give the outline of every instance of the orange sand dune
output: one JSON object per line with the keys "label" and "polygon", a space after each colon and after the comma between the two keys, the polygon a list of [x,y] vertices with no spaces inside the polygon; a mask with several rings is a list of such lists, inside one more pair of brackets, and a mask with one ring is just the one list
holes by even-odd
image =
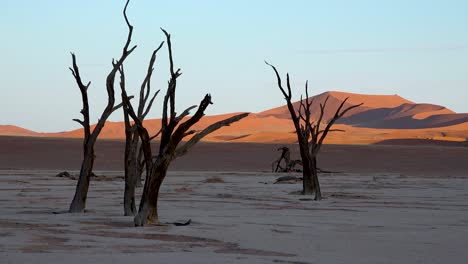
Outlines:
{"label": "orange sand dune", "polygon": [[[397,95],[375,95],[357,94],[333,91],[330,91],[311,97],[314,102],[311,109],[314,114],[314,118],[318,119],[320,111],[320,104],[324,102],[327,97],[329,97],[327,104],[328,113],[325,114],[325,120],[329,120],[343,100],[349,98],[345,107],[362,103],[362,106],[351,111],[345,116],[348,116],[365,111],[369,109],[380,108],[390,108],[399,106],[406,103],[412,104],[412,102]],[[287,106],[282,106],[259,113],[260,116],[276,116],[276,117],[289,119],[289,112]],[[296,110],[300,105],[299,100],[293,104]]]}
{"label": "orange sand dune", "polygon": [[39,133],[29,130],[17,126],[9,125],[0,125],[0,136],[40,136],[40,133]]}
{"label": "orange sand dune", "polygon": [[442,106],[427,104],[409,104],[405,103],[397,107],[391,108],[380,108],[372,109],[342,118],[339,123],[347,124],[360,127],[379,128],[413,129],[420,128],[425,128],[449,126],[461,123],[468,121],[468,114],[458,114]]}
{"label": "orange sand dune", "polygon": [[441,108],[433,111],[429,111],[418,113],[414,115],[413,116],[414,119],[419,119],[417,120],[425,119],[431,116],[437,115],[450,114],[454,114],[454,112],[444,107]]}
{"label": "orange sand dune", "polygon": [[348,102],[351,104],[358,104],[363,103],[363,107],[371,108],[394,107],[401,106],[399,105],[406,103],[411,104],[415,103],[397,95],[378,95],[360,94],[343,92],[335,91],[330,91],[322,94],[328,95],[342,101],[349,97]]}
{"label": "orange sand dune", "polygon": [[[468,114],[458,114],[442,106],[430,104],[418,104],[405,99],[397,95],[374,95],[356,94],[332,91],[313,96],[310,100],[315,100],[312,109],[312,119],[318,119],[320,111],[320,105],[328,96],[327,109],[324,115],[324,122],[330,118],[344,99],[349,97],[345,107],[355,104],[364,103],[361,107],[352,110],[336,124],[334,128],[346,130],[342,132],[329,134],[325,143],[344,144],[371,144],[394,139],[419,139],[423,140],[466,141],[468,137]],[[214,142],[224,142],[293,143],[297,141],[293,125],[286,105],[255,114],[252,114],[231,126],[222,128],[208,136],[203,140]],[[0,135],[38,136],[68,138],[82,138],[83,134],[82,129],[57,133],[38,133],[17,127],[11,126],[0,126]],[[125,138],[123,122],[107,122],[100,135],[101,139],[121,139]],[[238,113],[231,113],[221,115],[207,116],[203,117],[198,124],[194,125],[193,130],[201,130],[213,123],[232,116]],[[144,122],[150,134],[155,134],[161,127],[161,119],[151,119]],[[295,102],[294,106],[299,108],[299,102]]]}
{"label": "orange sand dune", "polygon": [[[377,129],[371,128],[355,127],[343,124],[335,124],[334,129],[346,130],[343,132],[336,132],[330,133],[325,141],[328,144],[373,144],[382,141],[392,139],[421,139],[455,141],[464,141],[468,139],[468,122],[465,123],[447,127],[420,129]],[[227,141],[232,142],[236,142],[279,143],[277,142],[292,143],[297,142],[297,140],[292,123],[288,120],[282,124],[282,131],[270,130],[257,130],[251,129],[242,122],[235,124],[229,128],[223,128],[207,137],[205,141],[220,142]],[[264,122],[258,117],[257,120],[258,125]],[[231,135],[231,138],[223,138],[223,135]],[[236,137],[235,130],[241,131]]]}

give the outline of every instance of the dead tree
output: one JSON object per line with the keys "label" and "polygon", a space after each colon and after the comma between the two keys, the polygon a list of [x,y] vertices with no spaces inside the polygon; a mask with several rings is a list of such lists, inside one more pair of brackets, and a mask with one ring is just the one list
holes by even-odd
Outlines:
{"label": "dead tree", "polygon": [[[123,106],[123,109],[126,141],[124,159],[125,184],[124,195],[124,215],[135,215],[137,212],[135,202],[135,188],[141,181],[142,168],[143,164],[141,163],[142,157],[142,150],[139,145],[139,136],[136,124],[129,121],[131,120],[130,116],[128,112],[128,107]],[[163,42],[153,51],[145,77],[140,87],[140,91],[137,111],[136,116],[140,121],[142,123],[149,112],[157,95],[160,92],[157,90],[150,99],[151,89],[151,80],[157,53],[161,49]],[[130,31],[134,28],[133,27],[125,16],[126,23]],[[122,101],[125,101],[124,93],[122,93]]]}
{"label": "dead tree", "polygon": [[[275,160],[272,164],[272,172],[275,172],[282,171],[287,167],[290,160],[290,151],[288,147],[284,146],[282,147],[277,149],[277,151],[280,151],[281,149],[281,155],[279,159]],[[283,160],[285,165],[283,169],[283,167],[281,167],[281,163]],[[276,163],[276,167],[275,165]]]}
{"label": "dead tree", "polygon": [[[87,193],[89,188],[90,178],[93,168],[95,157],[94,146],[98,136],[104,126],[107,119],[111,114],[114,111],[121,107],[122,104],[115,106],[114,83],[116,74],[119,69],[127,57],[132,53],[136,46],[129,48],[133,31],[130,30],[127,37],[127,40],[123,48],[122,54],[118,60],[112,62],[112,68],[106,79],[106,86],[108,97],[108,102],[99,119],[95,127],[91,131],[90,122],[88,96],[88,89],[91,83],[90,81],[85,85],[82,80],[76,61],[76,56],[72,52],[72,66],[70,69],[80,90],[82,97],[83,106],[81,113],[83,116],[83,120],[72,119],[82,125],[84,129],[83,150],[83,159],[80,171],[79,179],[76,188],[75,194],[69,209],[69,212],[83,212],[86,206]],[[124,15],[125,15],[128,2],[127,0],[124,10]]]}
{"label": "dead tree", "polygon": [[[174,70],[172,50],[170,35],[166,31],[162,29],[166,37],[169,56],[170,78],[163,102],[163,108],[160,131],[154,136],[150,137],[148,131],[134,110],[127,96],[125,86],[125,75],[123,66],[119,68],[121,79],[120,84],[125,107],[137,126],[143,149],[147,179],[146,179],[138,213],[134,219],[135,226],[142,226],[146,224],[159,224],[157,208],[160,188],[166,176],[169,165],[176,158],[185,154],[198,142],[204,137],[222,127],[227,126],[247,116],[248,113],[240,114],[215,123],[200,131],[193,130],[190,128],[202,118],[207,107],[212,103],[210,94],[206,94],[198,106],[194,105],[187,108],[181,114],[177,114],[175,108],[177,79],[181,74],[180,69]],[[153,155],[150,143],[151,139],[159,135],[161,136],[159,150],[157,158],[153,160]],[[188,136],[192,137],[180,146],[179,143]],[[189,117],[190,111],[197,108],[194,115]]]}
{"label": "dead tree", "polygon": [[[278,151],[282,151],[280,158],[276,160],[272,163],[272,172],[290,172],[297,171],[295,172],[303,171],[295,168],[297,164],[298,165],[302,166],[302,161],[300,160],[291,160],[290,155],[290,151],[288,147],[284,146],[280,148],[278,148]],[[280,166],[283,161],[284,163],[284,167]]]}
{"label": "dead tree", "polygon": [[[277,84],[285,99],[294,125],[298,140],[303,168],[303,188],[302,193],[305,195],[311,195],[315,194],[315,200],[322,200],[321,191],[317,171],[317,156],[325,139],[329,132],[336,131],[344,131],[337,129],[331,129],[334,123],[349,111],[363,104],[361,104],[344,107],[348,99],[343,100],[337,109],[333,117],[329,121],[323,120],[324,113],[329,96],[323,103],[320,103],[320,114],[318,120],[311,120],[311,107],[314,99],[310,100],[308,93],[308,83],[305,84],[305,93],[306,97],[304,101],[301,95],[300,105],[298,110],[295,109],[292,102],[292,95],[289,74],[286,75],[287,92],[283,87],[281,78],[276,68],[265,61],[267,65],[271,66],[275,73],[277,78]],[[321,127],[323,121],[326,125],[323,130]]]}

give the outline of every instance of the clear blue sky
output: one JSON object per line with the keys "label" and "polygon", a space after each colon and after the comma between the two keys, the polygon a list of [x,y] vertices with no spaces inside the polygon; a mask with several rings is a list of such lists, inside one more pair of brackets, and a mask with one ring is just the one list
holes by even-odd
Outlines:
{"label": "clear blue sky", "polygon": [[[309,79],[311,94],[316,94],[329,90],[374,94],[398,94],[415,102],[440,104],[458,112],[468,112],[468,1],[442,0],[379,0],[329,0],[325,1],[307,0],[278,1],[274,0],[182,0],[176,1],[132,0],[127,14],[135,28],[133,43],[139,46],[126,64],[129,93],[136,94],[151,52],[164,37],[159,28],[163,27],[172,33],[175,62],[182,70],[177,97],[179,110],[200,101],[204,93],[211,92],[214,103],[207,114],[243,111],[257,112],[284,104],[283,98],[277,89],[272,71],[264,63],[264,59],[277,66],[282,73],[290,71],[298,100],[305,80]],[[0,83],[1,99],[0,124],[12,124],[39,131],[60,131],[78,128],[78,124],[70,119],[80,117],[81,104],[79,91],[68,69],[71,63],[70,52],[75,52],[84,78],[92,82],[90,89],[92,120],[96,121],[106,102],[105,77],[110,68],[111,59],[119,56],[127,33],[121,12],[125,1],[109,0],[54,1],[50,0],[3,0],[0,10],[1,53],[0,68]],[[165,49],[158,58],[154,83],[159,88],[165,89],[168,77],[167,54]],[[159,117],[161,97],[151,112],[151,118]],[[113,114],[111,120],[123,120],[120,111]]]}

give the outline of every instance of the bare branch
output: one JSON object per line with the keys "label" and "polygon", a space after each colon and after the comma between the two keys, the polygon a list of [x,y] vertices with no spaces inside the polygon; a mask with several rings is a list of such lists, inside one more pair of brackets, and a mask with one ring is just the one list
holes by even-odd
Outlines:
{"label": "bare branch", "polygon": [[334,116],[329,122],[321,135],[321,136],[314,151],[315,155],[319,151],[324,140],[333,124],[347,112],[352,109],[353,109],[362,105],[362,103],[357,105],[353,105],[346,108],[345,110],[341,111],[342,108],[349,98],[349,97],[342,102],[336,111]]}
{"label": "bare branch", "polygon": [[175,156],[179,157],[187,153],[190,148],[192,147],[203,138],[207,135],[217,130],[222,127],[227,126],[228,126],[233,123],[236,122],[249,115],[249,113],[243,113],[234,116],[230,118],[214,123],[195,135],[188,141],[183,145],[181,147],[177,148]]}
{"label": "bare branch", "polygon": [[310,137],[312,136],[312,142],[314,142],[314,135],[315,129],[314,131],[315,126],[312,126],[310,118],[311,118],[311,113],[310,108],[314,100],[313,98],[309,103],[308,85],[308,81],[306,81],[305,86],[305,96],[306,94],[305,102],[305,106],[301,96],[300,106],[304,109],[305,115],[305,119],[303,119],[306,125],[304,126],[306,127],[305,132],[305,136],[304,141],[308,142]]}
{"label": "bare branch", "polygon": [[170,38],[171,36],[165,29],[161,28],[161,29],[165,35],[167,40],[169,54],[170,70],[171,76],[173,76],[175,75],[173,62],[172,47]]}
{"label": "bare branch", "polygon": [[84,127],[85,127],[85,123],[81,120],[77,119],[72,119],[72,120],[77,122]]}
{"label": "bare branch", "polygon": [[136,47],[137,46],[132,47],[130,51],[128,51],[128,48],[131,42],[131,38],[133,31],[133,27],[130,23],[129,21],[126,13],[130,0],[127,0],[123,12],[124,17],[129,30],[128,37],[123,49],[123,54],[127,53],[131,53]]}
{"label": "bare branch", "polygon": [[[183,139],[184,135],[186,132],[188,130],[204,116],[204,112],[210,103],[211,105],[212,103],[210,94],[206,94],[205,96],[200,103],[197,110],[195,114],[186,121],[179,125],[172,135],[172,144],[176,146]],[[170,123],[172,124],[176,123],[174,121]],[[164,146],[162,149],[166,148]]]}
{"label": "bare branch", "polygon": [[[303,103],[302,95],[301,95],[299,108],[298,110],[299,118],[303,121],[307,123],[307,120],[304,115],[305,113],[305,107]],[[304,113],[303,111],[302,109],[304,109]]]}
{"label": "bare branch", "polygon": [[[311,114],[311,109],[310,109],[315,99],[314,96],[310,102],[309,100],[310,98],[308,92],[308,81],[306,81],[305,85],[306,101],[307,121],[306,121],[308,125],[310,133],[313,135],[315,127],[313,126],[312,126],[310,118]],[[308,135],[307,140],[308,142],[309,137]]]}
{"label": "bare branch", "polygon": [[167,106],[170,94],[168,93],[170,92],[169,87],[167,91],[166,90],[166,95],[164,96],[163,105],[162,117],[161,122],[161,126],[163,131],[166,130],[167,126],[168,126],[167,113]]}
{"label": "bare branch", "polygon": [[264,62],[273,69],[276,75],[277,79],[278,86],[283,94],[286,100],[290,101],[291,99],[291,94],[287,94],[282,86],[282,83],[281,78],[275,66],[274,66],[270,64],[266,61]]}
{"label": "bare branch", "polygon": [[320,126],[322,122],[323,117],[325,112],[325,108],[329,98],[329,96],[327,96],[323,104],[321,102],[320,105],[320,115],[315,127],[315,134],[318,135],[318,131],[320,131]]}
{"label": "bare branch", "polygon": [[[301,94],[300,105],[298,111],[299,117],[304,123],[304,125],[301,125],[301,129],[304,139],[304,141],[308,141],[311,134],[313,134],[314,130],[311,124],[310,119],[310,113],[309,106],[308,106],[304,105],[303,99]],[[308,105],[307,97],[306,100],[306,104]],[[307,92],[306,95],[308,95]],[[307,90],[307,85],[306,88]]]}
{"label": "bare branch", "polygon": [[87,91],[87,86],[83,84],[80,74],[79,69],[78,65],[77,67],[76,57],[74,53],[71,53],[72,57],[72,66],[73,68],[70,67],[69,69],[70,69],[76,81],[78,86],[82,93]]}
{"label": "bare branch", "polygon": [[[162,47],[164,43],[164,41],[160,43],[160,44],[153,52],[149,62],[147,72],[145,77],[141,85],[140,91],[140,95],[138,111],[138,116],[142,117],[144,114],[144,108],[149,97],[150,92],[151,88],[151,78],[154,68],[153,68],[156,58],[157,53]],[[150,107],[147,107],[146,111],[149,111]]]}
{"label": "bare branch", "polygon": [[124,101],[127,100],[129,101],[129,105],[130,104],[130,100],[133,99],[134,96],[127,96],[126,92],[125,83],[125,78],[124,67],[122,64],[118,70],[120,75],[120,86],[122,91],[122,102],[119,104],[113,107],[112,112],[113,112],[124,106],[124,113],[125,123],[126,127],[130,126],[130,123],[128,119],[128,109],[125,105]]}
{"label": "bare branch", "polygon": [[[112,111],[113,112],[117,110],[123,106],[125,104],[122,102],[120,103],[113,108]],[[133,99],[135,97],[133,96],[129,96],[128,99],[129,100]]]}
{"label": "bare branch", "polygon": [[82,110],[80,111],[83,116],[83,121],[79,122],[84,128],[84,133],[85,141],[87,141],[87,139],[90,135],[91,133],[90,129],[89,112],[89,106],[87,90],[90,84],[90,82],[86,85],[83,84],[82,80],[80,75],[79,68],[76,61],[76,57],[74,53],[71,53],[72,57],[72,67],[74,68],[70,68],[71,71],[80,90],[82,98],[82,102],[83,106]]}
{"label": "bare branch", "polygon": [[174,73],[174,67],[172,51],[171,36],[167,31],[162,28],[160,29],[165,33],[168,48],[170,67],[170,72],[171,76],[165,98],[164,97],[163,122],[163,127],[167,127],[167,104],[169,101],[170,111],[170,119],[171,121],[176,118],[175,105],[175,95],[177,79],[181,74],[179,68]]}
{"label": "bare branch", "polygon": [[350,106],[352,107],[349,107],[340,113],[338,117],[339,118],[343,117],[347,112],[353,109],[363,105],[363,103],[359,103],[361,104]]}
{"label": "bare branch", "polygon": [[174,120],[176,116],[175,109],[175,92],[177,84],[177,79],[181,74],[179,68],[175,73],[174,70],[172,50],[172,46],[170,36],[168,32],[161,28],[165,35],[167,43],[170,63],[170,69],[171,77],[168,83],[168,87],[164,98],[163,105],[162,127],[164,131],[168,125],[168,104],[169,102],[170,122]]}
{"label": "bare branch", "polygon": [[197,107],[197,105],[193,105],[191,106],[186,109],[178,116],[177,117],[175,120],[176,122],[180,122],[183,118],[190,114],[190,111],[195,108]]}
{"label": "bare branch", "polygon": [[289,73],[286,74],[287,79],[287,83],[288,95],[289,100],[291,100],[292,96],[290,81]]}
{"label": "bare branch", "polygon": [[108,95],[108,103],[101,116],[92,133],[93,140],[96,140],[105,123],[107,119],[114,110],[115,97],[114,84],[115,80],[115,76],[117,72],[120,68],[127,57],[133,52],[136,47],[136,45],[129,50],[128,48],[131,42],[132,35],[133,31],[133,26],[129,22],[126,12],[129,2],[129,0],[127,0],[123,13],[126,22],[129,29],[126,42],[122,51],[122,54],[120,58],[114,62],[113,59],[113,68],[109,73],[106,79],[106,87]]}
{"label": "bare branch", "polygon": [[143,121],[145,119],[151,108],[155,99],[159,93],[160,91],[161,90],[157,90],[154,94],[147,106],[145,111],[144,112],[141,117]]}
{"label": "bare branch", "polygon": [[[265,63],[273,69],[275,73],[277,78],[278,86],[280,89],[286,100],[289,112],[290,112],[291,118],[295,127],[296,132],[298,136],[299,137],[303,137],[300,126],[300,120],[296,114],[296,110],[292,104],[291,100],[292,96],[290,86],[288,83],[288,91],[289,93],[287,94],[282,86],[282,82],[279,74],[276,68],[272,65],[265,61]],[[298,141],[303,141],[303,138],[300,140]],[[288,77],[287,75],[289,83],[289,74]]]}
{"label": "bare branch", "polygon": [[184,138],[188,136],[196,133],[198,131],[194,130],[190,130],[186,132],[185,132],[182,137]]}

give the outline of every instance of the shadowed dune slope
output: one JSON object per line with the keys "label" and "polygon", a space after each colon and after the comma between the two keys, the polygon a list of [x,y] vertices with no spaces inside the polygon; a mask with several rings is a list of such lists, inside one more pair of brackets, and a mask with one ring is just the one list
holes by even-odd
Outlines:
{"label": "shadowed dune slope", "polygon": [[458,114],[444,107],[430,104],[404,104],[394,108],[385,108],[371,109],[366,111],[342,118],[339,123],[362,127],[375,128],[413,129],[449,126],[468,122],[468,114]]}

